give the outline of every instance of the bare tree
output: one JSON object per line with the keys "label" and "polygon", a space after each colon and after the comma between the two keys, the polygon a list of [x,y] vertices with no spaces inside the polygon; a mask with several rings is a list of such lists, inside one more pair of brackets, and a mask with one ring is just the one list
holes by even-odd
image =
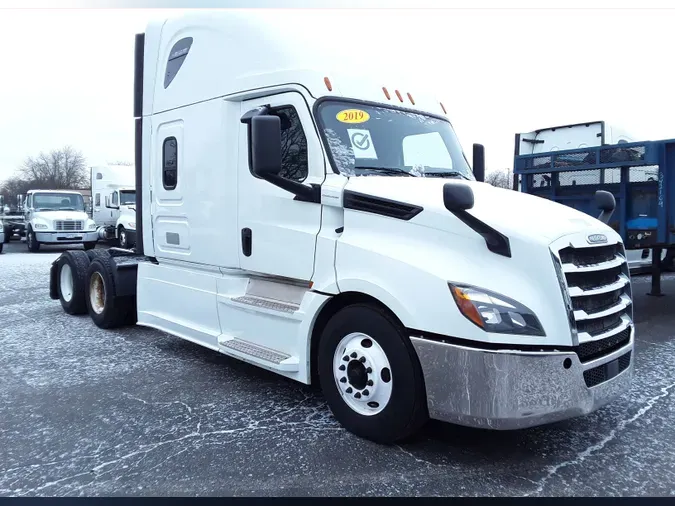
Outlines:
{"label": "bare tree", "polygon": [[133,164],[132,162],[126,161],[112,161],[110,162],[106,162],[110,165],[117,166],[132,166]]}
{"label": "bare tree", "polygon": [[16,205],[16,197],[21,194],[25,195],[27,191],[33,187],[31,182],[24,180],[19,177],[13,177],[4,181],[0,186],[0,193],[4,198],[4,202],[12,206]]}
{"label": "bare tree", "polygon": [[36,157],[27,157],[19,171],[19,175],[22,180],[30,182],[33,188],[50,189],[68,189],[85,187],[88,182],[87,170],[84,157],[80,152],[75,150],[70,146],[57,150],[53,150],[48,153],[42,152]]}
{"label": "bare tree", "polygon": [[513,189],[513,175],[511,169],[505,169],[489,172],[485,177],[485,182],[492,185],[496,187],[508,189]]}

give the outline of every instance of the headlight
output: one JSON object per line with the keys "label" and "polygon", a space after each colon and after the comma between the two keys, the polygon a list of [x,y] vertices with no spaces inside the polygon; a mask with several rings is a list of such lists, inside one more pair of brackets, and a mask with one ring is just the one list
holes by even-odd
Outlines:
{"label": "headlight", "polygon": [[450,290],[461,313],[474,324],[487,332],[507,334],[515,334],[539,336],[545,336],[541,323],[531,310],[519,303],[502,295],[483,289],[471,286],[448,283]]}
{"label": "headlight", "polygon": [[40,223],[36,223],[35,222],[34,227],[36,230],[43,229],[43,230],[48,228],[49,227],[45,224]]}
{"label": "headlight", "polygon": [[89,222],[88,229],[90,230],[94,230],[96,229],[96,225],[95,222],[91,222],[90,224]]}
{"label": "headlight", "polygon": [[129,222],[128,225],[131,229],[135,229],[136,227],[136,223],[134,222]]}

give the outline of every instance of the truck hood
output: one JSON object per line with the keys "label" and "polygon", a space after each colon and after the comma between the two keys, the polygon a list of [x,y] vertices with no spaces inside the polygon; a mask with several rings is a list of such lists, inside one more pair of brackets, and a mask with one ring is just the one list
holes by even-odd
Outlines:
{"label": "truck hood", "polygon": [[38,219],[50,221],[63,220],[72,220],[85,221],[89,219],[88,215],[84,212],[72,211],[37,211],[33,213],[33,219]]}
{"label": "truck hood", "polygon": [[445,207],[443,200],[443,185],[448,184],[466,184],[472,188],[474,195],[474,207],[468,212],[506,235],[531,240],[536,240],[549,244],[560,237],[587,229],[606,234],[611,237],[617,236],[614,230],[595,218],[567,206],[539,197],[511,190],[498,188],[486,183],[456,179],[412,177],[368,176],[350,177],[345,189],[360,193],[403,202],[423,207],[424,211],[412,220],[420,224],[457,233],[460,229],[470,233],[467,226],[457,227],[454,216]]}

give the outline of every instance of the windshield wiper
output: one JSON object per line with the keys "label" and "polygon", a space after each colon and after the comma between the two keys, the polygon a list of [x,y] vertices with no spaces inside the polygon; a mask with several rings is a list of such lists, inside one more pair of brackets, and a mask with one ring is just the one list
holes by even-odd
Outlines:
{"label": "windshield wiper", "polygon": [[457,171],[428,171],[423,173],[424,176],[430,175],[429,176],[452,177],[460,177],[464,179],[469,180],[469,178],[463,174]]}
{"label": "windshield wiper", "polygon": [[371,171],[380,174],[397,175],[401,175],[413,177],[418,177],[404,169],[392,167],[354,167],[355,170]]}
{"label": "windshield wiper", "polygon": [[62,207],[58,209],[62,211],[75,211],[75,208],[71,207]]}

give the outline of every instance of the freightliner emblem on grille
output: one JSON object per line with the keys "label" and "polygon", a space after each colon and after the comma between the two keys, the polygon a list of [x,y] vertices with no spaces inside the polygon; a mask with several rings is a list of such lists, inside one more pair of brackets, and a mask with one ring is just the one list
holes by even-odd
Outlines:
{"label": "freightliner emblem on grille", "polygon": [[588,243],[593,244],[598,244],[605,243],[608,241],[606,236],[603,234],[592,234],[587,237],[587,239]]}

